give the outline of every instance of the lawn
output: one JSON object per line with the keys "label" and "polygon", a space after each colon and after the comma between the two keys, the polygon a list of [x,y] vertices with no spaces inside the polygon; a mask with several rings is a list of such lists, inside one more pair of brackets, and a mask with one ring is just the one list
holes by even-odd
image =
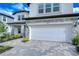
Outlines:
{"label": "lawn", "polygon": [[0,54],[12,48],[13,47],[7,46],[0,46]]}

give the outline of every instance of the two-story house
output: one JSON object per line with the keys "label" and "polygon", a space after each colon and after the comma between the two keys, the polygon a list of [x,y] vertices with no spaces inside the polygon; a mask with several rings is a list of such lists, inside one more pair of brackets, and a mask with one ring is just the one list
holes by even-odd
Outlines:
{"label": "two-story house", "polygon": [[52,41],[67,42],[71,42],[72,38],[74,34],[73,30],[74,32],[74,23],[76,19],[77,21],[77,19],[79,15],[79,14],[73,14],[73,4],[71,3],[31,3],[29,9],[30,13],[29,14],[29,18],[25,18],[26,22],[27,26],[28,24],[29,32],[29,38],[32,40],[43,40]]}
{"label": "two-story house", "polygon": [[10,33],[13,34],[21,34],[23,36],[29,36],[29,39],[34,40],[43,40],[52,41],[67,42],[71,42],[71,40],[73,36],[74,25],[75,19],[76,21],[79,16],[79,14],[73,14],[73,4],[69,3],[31,3],[29,7],[29,12],[27,11],[20,11],[13,13],[13,15],[15,18],[13,22],[9,22],[6,24],[10,25],[11,30]]}

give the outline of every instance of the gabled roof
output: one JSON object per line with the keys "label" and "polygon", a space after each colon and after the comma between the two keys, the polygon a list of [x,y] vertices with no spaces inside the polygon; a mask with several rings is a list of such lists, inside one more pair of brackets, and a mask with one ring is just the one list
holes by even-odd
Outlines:
{"label": "gabled roof", "polygon": [[25,20],[31,20],[44,19],[53,18],[57,18],[70,17],[74,17],[79,16],[79,13],[74,13],[72,14],[67,14],[55,15],[47,16],[35,17],[23,18]]}
{"label": "gabled roof", "polygon": [[3,15],[13,19],[15,18],[11,15],[4,12],[1,12],[0,10],[0,15]]}
{"label": "gabled roof", "polygon": [[21,11],[17,11],[12,14],[14,15],[18,13],[24,12],[29,13],[29,11],[23,10],[19,10]]}

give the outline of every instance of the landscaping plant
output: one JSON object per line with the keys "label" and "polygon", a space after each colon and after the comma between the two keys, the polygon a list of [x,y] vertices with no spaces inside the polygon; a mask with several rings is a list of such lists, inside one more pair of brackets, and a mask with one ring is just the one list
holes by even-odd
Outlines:
{"label": "landscaping plant", "polygon": [[79,45],[76,46],[76,50],[79,54]]}
{"label": "landscaping plant", "polygon": [[24,37],[22,41],[23,42],[28,42],[29,41],[29,37]]}
{"label": "landscaping plant", "polygon": [[15,39],[23,37],[19,34],[16,35],[14,35],[14,37]]}
{"label": "landscaping plant", "polygon": [[79,33],[75,36],[74,37],[72,41],[72,44],[75,45],[79,45]]}
{"label": "landscaping plant", "polygon": [[0,42],[5,42],[10,40],[19,39],[17,38],[22,38],[22,36],[18,34],[15,35],[11,34],[13,35],[7,34],[5,34],[3,38],[2,36],[0,39]]}
{"label": "landscaping plant", "polygon": [[72,44],[76,46],[76,50],[79,54],[79,33],[77,33],[76,37],[75,35],[72,41]]}
{"label": "landscaping plant", "polygon": [[6,31],[6,29],[4,23],[0,21],[0,33],[2,33]]}
{"label": "landscaping plant", "polygon": [[0,46],[0,54],[12,48],[13,47],[5,46]]}

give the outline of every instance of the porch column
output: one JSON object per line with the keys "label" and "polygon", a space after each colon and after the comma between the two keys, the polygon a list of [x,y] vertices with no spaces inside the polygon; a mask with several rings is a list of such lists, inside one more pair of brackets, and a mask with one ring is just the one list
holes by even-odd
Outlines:
{"label": "porch column", "polygon": [[11,25],[10,27],[11,29],[11,34],[14,34],[14,26]]}
{"label": "porch column", "polygon": [[21,34],[24,38],[24,25],[21,25]]}

